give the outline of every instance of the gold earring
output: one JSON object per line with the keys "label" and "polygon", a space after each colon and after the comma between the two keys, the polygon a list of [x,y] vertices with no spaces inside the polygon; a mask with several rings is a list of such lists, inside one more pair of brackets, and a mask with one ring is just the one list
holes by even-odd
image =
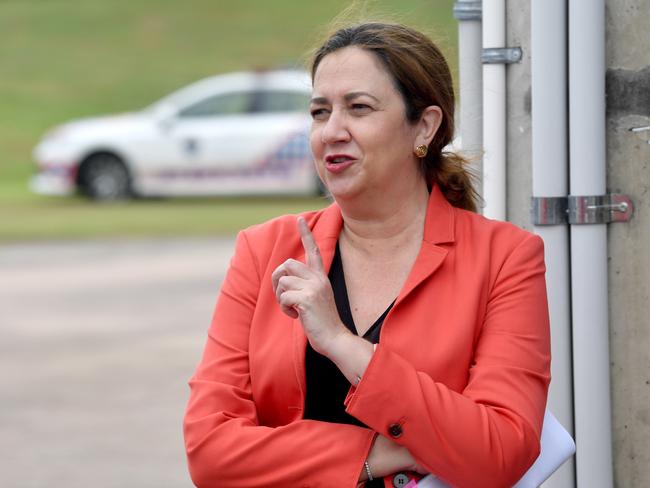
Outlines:
{"label": "gold earring", "polygon": [[428,146],[424,144],[421,144],[416,147],[414,151],[415,155],[419,158],[424,158],[427,154],[428,150]]}

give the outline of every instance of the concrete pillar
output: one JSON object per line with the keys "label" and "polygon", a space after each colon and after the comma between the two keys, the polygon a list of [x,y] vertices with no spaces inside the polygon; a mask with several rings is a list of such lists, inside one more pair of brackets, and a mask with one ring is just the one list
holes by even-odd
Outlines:
{"label": "concrete pillar", "polygon": [[650,3],[646,0],[606,0],[606,59],[608,192],[630,194],[636,207],[634,216],[629,223],[609,225],[608,234],[609,268],[610,346],[612,401],[612,428],[615,487],[650,487],[650,192],[650,130],[634,132],[629,129],[650,126]]}

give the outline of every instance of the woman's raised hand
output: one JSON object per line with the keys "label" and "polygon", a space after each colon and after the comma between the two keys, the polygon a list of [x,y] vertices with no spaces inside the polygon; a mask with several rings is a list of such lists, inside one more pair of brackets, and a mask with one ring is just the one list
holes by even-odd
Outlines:
{"label": "woman's raised hand", "polygon": [[349,334],[348,330],[342,323],[338,314],[330,282],[325,272],[319,248],[304,218],[299,217],[297,223],[305,253],[306,264],[293,259],[289,259],[275,269],[272,275],[272,284],[278,302],[284,312],[291,317],[300,319],[308,339],[314,350],[326,356],[332,344],[343,334]]}

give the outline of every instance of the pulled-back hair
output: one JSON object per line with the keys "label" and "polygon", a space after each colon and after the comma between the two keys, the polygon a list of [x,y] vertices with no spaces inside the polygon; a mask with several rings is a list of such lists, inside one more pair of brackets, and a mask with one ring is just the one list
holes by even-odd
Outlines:
{"label": "pulled-back hair", "polygon": [[467,167],[467,162],[461,155],[443,150],[452,140],[454,133],[454,115],[455,101],[452,77],[446,61],[440,50],[426,35],[403,25],[374,22],[358,24],[339,29],[330,36],[314,55],[311,67],[312,80],[320,63],[325,56],[345,47],[354,46],[374,53],[391,76],[406,106],[406,118],[412,122],[418,121],[425,108],[436,104],[442,110],[442,122],[429,147],[428,153],[421,161],[421,168],[428,185],[437,184],[448,201],[456,207],[476,211],[478,196],[472,184],[472,176]]}

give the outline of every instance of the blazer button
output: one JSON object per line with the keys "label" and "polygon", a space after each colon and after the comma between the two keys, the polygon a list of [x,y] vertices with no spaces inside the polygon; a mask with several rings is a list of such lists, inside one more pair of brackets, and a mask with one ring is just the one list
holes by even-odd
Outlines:
{"label": "blazer button", "polygon": [[402,434],[403,433],[402,428],[399,424],[391,424],[389,427],[388,431],[392,438],[399,438]]}
{"label": "blazer button", "polygon": [[408,476],[403,473],[399,473],[394,476],[392,481],[394,488],[404,488],[409,482],[410,481]]}

